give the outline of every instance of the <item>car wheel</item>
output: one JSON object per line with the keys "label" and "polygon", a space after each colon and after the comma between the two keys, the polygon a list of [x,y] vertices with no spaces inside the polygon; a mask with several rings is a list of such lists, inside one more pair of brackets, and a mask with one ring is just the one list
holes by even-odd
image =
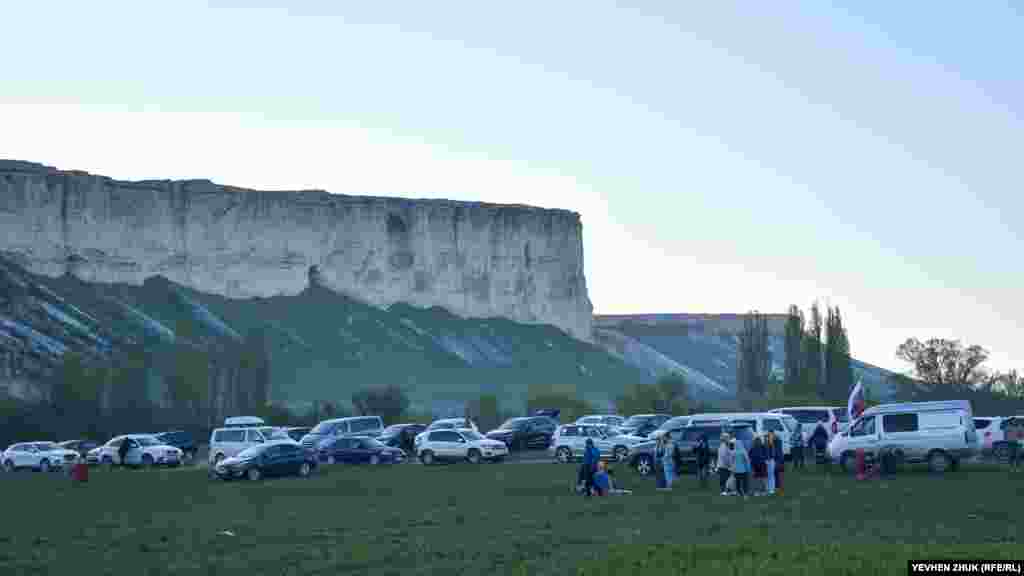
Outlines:
{"label": "car wheel", "polygon": [[653,459],[648,455],[641,455],[638,459],[636,465],[636,471],[642,476],[646,476],[650,474],[653,470]]}
{"label": "car wheel", "polygon": [[628,448],[624,446],[619,446],[614,449],[614,454],[616,462],[622,462],[627,458],[628,454]]}
{"label": "car wheel", "polygon": [[430,465],[434,463],[434,456],[432,452],[428,450],[421,452],[420,457],[422,464],[426,465]]}
{"label": "car wheel", "polygon": [[218,465],[219,463],[225,459],[225,455],[221,453],[218,453],[214,458],[214,466]]}
{"label": "car wheel", "polygon": [[4,463],[4,470],[7,472],[14,472],[15,470],[14,464],[13,461],[8,459]]}
{"label": "car wheel", "polygon": [[152,456],[148,454],[144,454],[142,457],[142,463],[143,467],[147,468],[151,468],[155,465],[154,460]]}
{"label": "car wheel", "polygon": [[571,454],[568,448],[563,446],[558,448],[556,452],[556,458],[558,462],[563,463],[568,463],[571,459]]}
{"label": "car wheel", "polygon": [[259,468],[254,467],[249,469],[246,473],[248,480],[252,481],[256,481],[261,480],[262,474]]}
{"label": "car wheel", "polygon": [[1005,463],[1009,462],[1010,456],[1010,448],[1009,444],[1005,443],[1000,443],[994,447],[993,452],[993,456],[998,463]]}
{"label": "car wheel", "polygon": [[311,471],[311,467],[308,462],[304,462],[300,465],[299,472],[299,476],[304,478],[309,476]]}
{"label": "car wheel", "polygon": [[480,461],[480,452],[475,449],[470,449],[467,454],[467,461],[472,464],[478,464]]}
{"label": "car wheel", "polygon": [[49,472],[51,471],[51,467],[50,463],[48,459],[42,459],[39,465],[39,470],[42,472]]}
{"label": "car wheel", "polygon": [[944,452],[937,450],[929,454],[928,461],[928,465],[929,469],[932,473],[939,474],[943,473],[952,466],[951,458]]}
{"label": "car wheel", "polygon": [[380,463],[380,459],[378,455],[375,454],[371,456],[369,464],[376,466]]}

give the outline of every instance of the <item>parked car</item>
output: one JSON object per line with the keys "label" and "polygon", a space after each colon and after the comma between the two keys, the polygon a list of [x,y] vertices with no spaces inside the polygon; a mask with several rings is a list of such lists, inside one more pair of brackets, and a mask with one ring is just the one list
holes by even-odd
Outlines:
{"label": "parked car", "polygon": [[606,414],[604,415],[588,415],[578,418],[575,422],[575,424],[582,425],[602,425],[618,429],[627,418],[618,415]]}
{"label": "parked car", "polygon": [[87,453],[86,461],[91,464],[118,465],[122,464],[118,450],[123,442],[129,443],[130,448],[126,455],[124,464],[131,467],[178,466],[183,462],[183,451],[173,446],[168,445],[149,434],[130,434],[115,437],[105,444],[93,449]]}
{"label": "parked car", "polygon": [[273,440],[276,429],[268,426],[249,427],[233,426],[213,430],[210,435],[208,461],[210,466],[214,466],[220,461],[238,454],[247,449]]}
{"label": "parked car", "polygon": [[550,447],[557,425],[549,416],[529,416],[523,417],[511,418],[496,429],[487,432],[486,437],[493,440],[501,441],[511,450],[544,449]]}
{"label": "parked car", "polygon": [[156,439],[166,444],[180,449],[183,453],[183,460],[189,462],[194,460],[199,448],[198,444],[190,433],[180,430],[164,432],[153,435]]}
{"label": "parked car", "polygon": [[772,409],[767,412],[787,414],[801,423],[801,430],[803,438],[803,445],[808,448],[810,439],[819,423],[824,423],[825,428],[829,435],[829,442],[838,434],[845,431],[849,428],[849,420],[846,407],[812,406],[814,407],[788,407]]}
{"label": "parked car", "polygon": [[321,422],[311,429],[300,441],[303,446],[310,450],[316,451],[322,441],[335,437],[353,435],[378,436],[384,429],[383,420],[378,416],[362,416],[358,417],[346,417],[327,420]]}
{"label": "parked car", "polygon": [[750,413],[713,413],[690,415],[690,425],[728,424],[732,425],[745,424],[750,426],[754,434],[761,435],[771,431],[779,438],[782,443],[784,457],[788,458],[791,454],[790,435],[796,432],[796,420],[787,414],[776,412],[754,412]]}
{"label": "parked car", "polygon": [[90,440],[69,440],[58,443],[59,447],[77,452],[84,461],[88,452],[99,445],[98,442]]}
{"label": "parked car", "polygon": [[828,446],[828,455],[833,460],[837,460],[844,469],[850,470],[857,450],[863,449],[867,457],[878,461],[883,454],[892,454],[898,462],[927,462],[930,470],[936,473],[958,468],[960,461],[977,453],[977,437],[970,402],[962,401],[917,402],[878,405],[867,409],[849,428],[848,433],[837,435]]}
{"label": "parked car", "polygon": [[213,468],[213,476],[225,480],[244,478],[255,481],[268,477],[296,475],[307,478],[317,465],[316,458],[297,443],[289,440],[275,440],[251,447],[231,457],[220,461]]}
{"label": "parked car", "polygon": [[445,429],[438,429],[426,433],[424,438],[417,447],[416,455],[423,464],[428,465],[438,461],[460,461],[464,460],[475,464],[483,460],[502,461],[508,453],[508,448],[504,443],[484,437],[474,430],[470,429],[451,430]]}
{"label": "parked car", "polygon": [[296,442],[300,442],[302,437],[306,435],[311,429],[311,427],[275,427],[270,439],[276,440],[279,439],[288,439]]}
{"label": "parked car", "polygon": [[1024,416],[1019,415],[1015,416],[989,417],[975,417],[974,422],[978,437],[978,444],[979,454],[984,457],[994,457],[997,461],[1004,462],[1009,461],[1010,451],[1010,445],[1006,438],[1006,431],[1007,427],[1017,422],[1024,420]]}
{"label": "parked car", "polygon": [[330,464],[342,463],[349,464],[395,464],[404,462],[406,455],[403,450],[387,446],[377,439],[369,437],[342,437],[329,440],[321,444],[317,453],[319,462]]}
{"label": "parked car", "polygon": [[4,470],[10,472],[21,469],[30,469],[45,472],[64,468],[80,461],[80,456],[77,451],[61,447],[53,442],[47,441],[43,442],[30,442],[13,444],[3,452],[2,459]]}
{"label": "parked car", "polygon": [[[680,428],[676,428],[668,432],[671,439],[678,444],[683,456],[683,465],[692,464],[694,458],[693,449],[698,439],[704,434],[709,434],[709,445],[712,450],[713,458],[720,444],[721,434],[725,432],[731,435],[748,449],[752,446],[754,435],[752,427],[747,423],[734,423],[727,421],[721,421],[702,424],[690,424]],[[627,457],[627,463],[641,475],[649,475],[654,471],[656,442],[652,440],[632,446]]]}
{"label": "parked car", "polygon": [[427,432],[443,429],[455,430],[456,429],[470,429],[479,432],[476,424],[471,419],[463,418],[445,418],[434,421],[424,429],[417,433],[414,439],[414,446],[425,439]]}
{"label": "parked car", "polygon": [[409,448],[415,445],[415,437],[427,429],[427,425],[416,423],[407,423],[403,424],[397,424],[386,427],[377,439],[382,443],[391,447],[406,449],[403,445],[403,436],[408,439],[407,441]]}
{"label": "parked car", "polygon": [[637,414],[629,417],[618,427],[621,433],[634,436],[646,437],[652,432],[657,429],[665,422],[673,417],[668,414]]}
{"label": "parked car", "polygon": [[562,463],[578,460],[582,458],[587,438],[592,439],[601,454],[601,458],[605,460],[624,460],[631,446],[644,441],[644,438],[620,435],[611,427],[600,425],[590,425],[568,424],[557,427],[551,445],[548,449],[553,458]]}

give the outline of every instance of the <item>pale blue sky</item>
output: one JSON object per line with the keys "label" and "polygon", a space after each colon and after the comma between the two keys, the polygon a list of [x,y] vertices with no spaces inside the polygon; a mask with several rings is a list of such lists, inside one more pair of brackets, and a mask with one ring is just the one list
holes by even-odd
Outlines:
{"label": "pale blue sky", "polygon": [[783,311],[791,302],[806,306],[816,297],[842,306],[856,357],[885,367],[902,369],[893,352],[905,337],[956,337],[991,348],[993,368],[1024,368],[1019,327],[1024,325],[1021,216],[1024,115],[1024,14],[1009,3],[850,2],[846,7],[789,3],[649,3],[567,2],[465,3],[217,2],[5,2],[0,40],[0,155],[124,178],[202,178],[256,188],[323,188],[331,191],[537,204],[578,210],[583,216],[588,286],[597,313]]}

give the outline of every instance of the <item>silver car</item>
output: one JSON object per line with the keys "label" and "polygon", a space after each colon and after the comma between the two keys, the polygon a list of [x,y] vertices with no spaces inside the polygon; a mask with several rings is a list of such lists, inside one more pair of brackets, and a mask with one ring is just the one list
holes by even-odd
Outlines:
{"label": "silver car", "polygon": [[564,463],[582,459],[587,439],[591,439],[599,450],[603,460],[622,460],[629,452],[630,447],[646,439],[614,434],[608,426],[568,424],[558,427],[552,439],[552,443],[548,450],[555,460]]}

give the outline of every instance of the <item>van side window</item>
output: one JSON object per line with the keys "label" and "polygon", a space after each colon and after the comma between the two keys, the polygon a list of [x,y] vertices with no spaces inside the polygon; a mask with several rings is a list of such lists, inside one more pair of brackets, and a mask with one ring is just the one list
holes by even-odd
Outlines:
{"label": "van side window", "polygon": [[908,414],[887,414],[883,416],[883,429],[887,432],[913,432],[919,430],[918,417],[917,413],[910,413]]}
{"label": "van side window", "polygon": [[246,442],[251,443],[259,443],[264,441],[263,437],[257,430],[253,429],[246,430]]}

